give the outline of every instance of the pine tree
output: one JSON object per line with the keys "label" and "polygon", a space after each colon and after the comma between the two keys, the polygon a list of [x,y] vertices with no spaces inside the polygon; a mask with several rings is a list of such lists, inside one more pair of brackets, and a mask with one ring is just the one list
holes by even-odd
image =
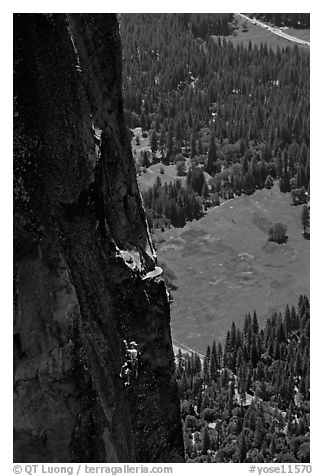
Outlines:
{"label": "pine tree", "polygon": [[306,178],[306,182],[305,187],[308,191],[309,193],[310,189],[310,161],[309,157],[308,157],[305,168]]}
{"label": "pine tree", "polygon": [[159,147],[161,152],[162,158],[164,155],[164,153],[166,141],[166,133],[164,128],[162,128],[161,131],[159,139]]}
{"label": "pine tree", "polygon": [[235,382],[231,381],[227,392],[226,405],[226,409],[230,417],[231,415],[232,417],[233,402],[235,390],[234,387],[234,383]]}
{"label": "pine tree", "polygon": [[243,432],[241,439],[240,447],[239,462],[241,463],[245,462],[246,457],[247,453],[247,446],[245,436],[245,435]]}
{"label": "pine tree", "polygon": [[192,185],[192,168],[190,167],[186,176],[186,185],[188,189],[190,189]]}
{"label": "pine tree", "polygon": [[282,176],[280,180],[280,188],[281,192],[285,193],[289,191],[290,191],[289,173],[288,170],[288,154],[287,149],[285,149],[283,154],[282,163],[283,164],[282,169]]}
{"label": "pine tree", "polygon": [[301,353],[299,352],[297,352],[296,357],[296,359],[294,363],[294,371],[295,375],[300,376],[301,376],[303,372],[302,371],[303,364],[302,359]]}
{"label": "pine tree", "polygon": [[299,148],[296,142],[295,141],[289,146],[288,151],[288,167],[290,175],[291,176],[293,176],[295,173],[295,166],[296,160],[299,155]]}
{"label": "pine tree", "polygon": [[211,443],[209,432],[207,427],[204,427],[202,433],[202,450],[204,454],[207,454],[207,451],[210,449]]}
{"label": "pine tree", "polygon": [[142,166],[148,168],[150,166],[150,162],[149,160],[147,151],[145,150],[143,153],[143,155]]}
{"label": "pine tree", "polygon": [[282,158],[282,154],[281,149],[278,150],[277,161],[277,175],[278,179],[281,179],[282,177],[283,169]]}
{"label": "pine tree", "polygon": [[173,134],[171,129],[169,129],[167,133],[166,143],[166,147],[167,155],[168,162],[171,161],[173,154],[173,149],[174,145],[173,138]]}
{"label": "pine tree", "polygon": [[249,151],[247,151],[242,158],[241,161],[242,170],[243,174],[245,174],[247,173],[249,169],[248,152]]}
{"label": "pine tree", "polygon": [[208,345],[207,349],[203,364],[203,378],[205,383],[208,384],[208,383],[210,379],[210,368],[211,352],[210,348]]}
{"label": "pine tree", "polygon": [[[256,185],[260,185],[260,173],[258,165],[259,155],[258,153],[252,157],[250,169],[253,175],[254,179]],[[244,171],[245,168],[249,168],[246,163],[243,162],[242,167]]]}
{"label": "pine tree", "polygon": [[210,376],[213,381],[216,381],[217,379],[217,364],[216,357],[212,351],[211,357],[210,368]]}
{"label": "pine tree", "polygon": [[250,313],[246,314],[245,318],[243,331],[244,339],[250,346],[251,341],[252,331],[252,321]]}
{"label": "pine tree", "polygon": [[192,187],[198,195],[201,195],[203,187],[205,183],[205,179],[203,171],[199,168],[194,167],[192,170],[192,176],[191,183]]}
{"label": "pine tree", "polygon": [[217,355],[217,363],[219,367],[217,368],[221,368],[223,363],[222,361],[223,359],[223,350],[221,342],[218,342]]}
{"label": "pine tree", "polygon": [[310,214],[308,205],[304,204],[302,210],[301,220],[303,228],[303,234],[305,235],[308,231],[308,229],[310,225]]}
{"label": "pine tree", "polygon": [[146,121],[146,117],[144,111],[145,110],[143,110],[140,117],[140,123],[143,131],[147,129]]}
{"label": "pine tree", "polygon": [[279,343],[283,343],[282,342],[286,343],[287,339],[286,338],[286,334],[285,329],[287,328],[283,325],[283,321],[282,323],[281,321],[278,327],[276,337]]}
{"label": "pine tree", "polygon": [[180,148],[182,144],[183,133],[182,135],[182,127],[181,120],[178,120],[176,123],[175,134],[175,139],[176,143]]}
{"label": "pine tree", "polygon": [[183,208],[177,201],[177,206],[176,204],[177,210],[177,226],[180,228],[184,227],[186,222],[185,217],[184,210],[183,212]]}
{"label": "pine tree", "polygon": [[208,153],[207,165],[205,170],[211,175],[214,175],[217,171],[218,173],[217,158],[217,153],[215,139],[213,132],[211,135]]}
{"label": "pine tree", "polygon": [[193,356],[194,357],[195,373],[200,373],[201,371],[201,361],[199,356],[196,352]]}
{"label": "pine tree", "polygon": [[300,151],[299,154],[299,164],[304,166],[305,168],[307,160],[308,156],[308,149],[304,141],[303,141],[301,145]]}
{"label": "pine tree", "polygon": [[218,354],[216,344],[214,339],[212,346],[211,357],[213,356],[215,365],[215,368],[218,368],[218,363],[219,365],[218,358]]}
{"label": "pine tree", "polygon": [[261,187],[262,188],[263,188],[266,180],[267,174],[266,169],[266,165],[264,160],[261,160],[259,170],[259,183]]}
{"label": "pine tree", "polygon": [[151,136],[150,142],[152,154],[153,152],[154,154],[157,150],[157,135],[155,129],[153,129]]}
{"label": "pine tree", "polygon": [[257,335],[259,331],[259,326],[256,312],[254,309],[252,321],[252,325],[253,333]]}
{"label": "pine tree", "polygon": [[196,144],[196,136],[194,130],[191,136],[190,145],[190,157],[192,158],[196,156],[197,155]]}
{"label": "pine tree", "polygon": [[296,182],[296,186],[297,188],[306,187],[307,181],[306,171],[304,166],[303,165],[299,165],[297,169]]}
{"label": "pine tree", "polygon": [[200,137],[198,140],[198,146],[197,148],[199,156],[202,156],[200,155],[204,154],[204,150],[201,139]]}
{"label": "pine tree", "polygon": [[273,456],[276,455],[276,451],[275,436],[273,436],[271,440],[270,448],[269,449],[271,453]]}
{"label": "pine tree", "polygon": [[260,448],[263,442],[263,435],[264,431],[263,422],[261,418],[257,416],[256,425],[254,436],[254,445],[256,448]]}
{"label": "pine tree", "polygon": [[253,336],[252,345],[251,343],[250,357],[251,363],[254,369],[255,368],[256,368],[258,362],[259,356],[259,354],[257,344],[255,339]]}
{"label": "pine tree", "polygon": [[201,196],[205,199],[203,200],[207,200],[207,199],[209,195],[209,188],[206,182],[205,182],[202,189]]}

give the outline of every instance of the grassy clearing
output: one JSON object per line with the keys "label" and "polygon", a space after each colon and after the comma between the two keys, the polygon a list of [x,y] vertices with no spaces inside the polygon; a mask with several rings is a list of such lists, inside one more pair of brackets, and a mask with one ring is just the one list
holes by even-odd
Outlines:
{"label": "grassy clearing", "polygon": [[[185,177],[178,177],[176,172],[176,168],[174,164],[167,166],[163,165],[161,162],[148,167],[145,172],[141,172],[137,178],[140,190],[145,191],[149,188],[153,186],[155,182],[157,177],[159,176],[162,184],[167,183],[174,181],[178,179],[185,182]],[[142,136],[142,131],[141,126],[133,130],[134,135],[131,142],[132,150],[134,158],[136,162],[140,159],[141,152],[146,151],[144,150],[151,152],[149,140],[148,136],[146,138]],[[139,138],[139,145],[137,145],[136,139],[137,135]],[[164,171],[164,173],[160,173],[161,167]],[[159,154],[157,151],[157,158]]]}
{"label": "grassy clearing", "polygon": [[[179,179],[180,180],[185,183],[185,177],[178,177],[176,173],[176,169],[175,165],[170,165],[166,166],[161,163],[157,163],[147,168],[146,172],[141,172],[137,179],[138,181],[139,187],[141,191],[145,191],[149,188],[153,186],[158,176],[160,177],[162,185],[167,182],[167,183],[175,181]],[[164,171],[164,174],[160,173],[161,167]]]}
{"label": "grassy clearing", "polygon": [[[174,338],[191,348],[204,353],[206,346],[214,339],[224,339],[227,331],[233,320],[239,325],[243,324],[245,313],[256,310],[260,324],[275,310],[283,310],[287,303],[296,304],[300,293],[309,295],[310,243],[302,237],[301,217],[301,207],[291,207],[289,194],[281,194],[276,184],[273,189],[258,191],[252,196],[242,196],[226,202],[219,207],[212,209],[203,219],[188,224],[182,229],[173,228],[159,235],[164,241],[158,246],[158,256],[161,261],[166,263],[176,276],[175,284],[179,288],[172,292],[174,299],[172,306],[172,330]],[[274,222],[281,222],[287,226],[288,242],[282,246],[268,241],[268,228]]]}
{"label": "grassy clearing", "polygon": [[[273,51],[276,51],[278,46],[282,48],[289,46],[289,47],[293,47],[295,43],[280,37],[269,31],[250,22],[246,22],[248,28],[248,32],[243,32],[241,26],[244,21],[241,17],[236,17],[238,20],[239,29],[235,30],[235,35],[231,35],[228,37],[224,37],[228,40],[232,41],[233,45],[236,46],[240,43],[247,47],[248,47],[250,41],[253,46],[256,45],[260,47],[261,43],[265,44],[266,42],[267,47],[271,47]],[[308,32],[308,40],[306,37],[298,36],[301,34],[305,35],[306,30],[295,30],[289,29],[285,32],[291,35],[309,41],[309,29]],[[308,47],[302,45],[298,45],[299,48],[308,50]],[[217,41],[218,37],[214,36],[215,41]],[[298,35],[293,33],[295,32],[299,32]]]}
{"label": "grassy clearing", "polygon": [[[134,135],[132,139],[131,144],[133,155],[135,159],[139,159],[140,155],[140,152],[145,150],[150,151],[149,137],[144,138],[142,135],[142,129],[143,128],[139,127],[134,129],[133,130]],[[139,138],[139,145],[137,145],[136,140],[137,135]]]}
{"label": "grassy clearing", "polygon": [[[147,168],[146,172],[142,172],[137,178],[138,183],[139,187],[142,192],[153,186],[156,180],[157,176],[159,176],[161,180],[162,185],[167,182],[168,183],[180,180],[184,186],[186,182],[186,177],[181,177],[177,176],[176,166],[173,164],[166,166],[160,162],[151,166]],[[204,172],[206,182],[208,182],[211,176],[206,172]],[[189,167],[190,163],[189,159],[186,160],[187,167]],[[164,171],[164,173],[160,172],[161,167]]]}
{"label": "grassy clearing", "polygon": [[286,33],[297,38],[307,41],[310,41],[310,30],[308,29],[297,29],[289,28],[283,31],[287,32]]}

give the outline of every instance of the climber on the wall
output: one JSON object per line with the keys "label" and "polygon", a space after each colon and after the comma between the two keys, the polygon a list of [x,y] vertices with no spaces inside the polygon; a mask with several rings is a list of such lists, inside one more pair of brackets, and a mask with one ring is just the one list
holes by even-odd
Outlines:
{"label": "climber on the wall", "polygon": [[130,357],[131,361],[135,361],[136,360],[138,356],[138,352],[136,348],[138,345],[135,341],[131,341],[130,344],[130,348],[127,349],[127,351]]}
{"label": "climber on the wall", "polygon": [[125,380],[124,385],[126,387],[130,385],[130,373],[131,371],[128,365],[128,362],[125,362],[122,366],[120,372],[120,378],[124,379]]}
{"label": "climber on the wall", "polygon": [[121,368],[120,375],[121,378],[125,378],[125,386],[129,386],[131,378],[137,378],[138,374],[138,357],[137,344],[135,341],[131,341],[128,347],[127,340],[123,340],[125,361]]}
{"label": "climber on the wall", "polygon": [[138,357],[137,344],[135,341],[131,341],[133,342],[130,342],[130,348],[127,349],[128,354],[130,359],[131,369],[133,374],[136,379],[138,375]]}

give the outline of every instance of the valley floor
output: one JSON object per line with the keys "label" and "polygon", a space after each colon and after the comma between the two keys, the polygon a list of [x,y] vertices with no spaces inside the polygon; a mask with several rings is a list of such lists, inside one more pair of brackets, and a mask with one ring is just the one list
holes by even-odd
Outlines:
{"label": "valley floor", "polygon": [[[207,345],[214,340],[223,340],[233,320],[241,327],[246,313],[256,310],[260,324],[274,311],[284,311],[287,303],[291,304],[296,303],[300,294],[309,295],[310,285],[310,241],[303,239],[301,221],[301,207],[290,206],[290,194],[282,194],[276,184],[271,190],[258,190],[251,196],[242,196],[226,202],[222,206],[211,209],[203,219],[189,223],[183,228],[172,228],[163,233],[159,232],[157,239],[159,262],[167,265],[175,275],[176,290],[172,292],[174,299],[171,310],[173,338],[189,348],[204,354]],[[273,222],[281,222],[287,226],[288,242],[282,246],[268,241],[268,229]]]}

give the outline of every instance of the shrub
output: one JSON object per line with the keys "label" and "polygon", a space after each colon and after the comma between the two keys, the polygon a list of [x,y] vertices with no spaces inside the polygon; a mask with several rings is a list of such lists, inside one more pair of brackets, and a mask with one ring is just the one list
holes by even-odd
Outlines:
{"label": "shrub", "polygon": [[153,152],[152,157],[153,164],[159,163],[160,162],[160,158],[156,157],[156,154],[154,153]]}
{"label": "shrub", "polygon": [[282,244],[286,242],[288,237],[287,237],[286,233],[287,231],[287,227],[281,223],[275,223],[270,227],[268,240],[271,241],[275,242],[279,244]]}
{"label": "shrub", "polygon": [[272,179],[271,175],[268,175],[265,181],[265,188],[270,189],[273,185],[274,181],[273,183],[273,177]]}
{"label": "shrub", "polygon": [[219,206],[220,204],[220,202],[219,195],[215,193],[210,193],[210,201],[212,206]]}
{"label": "shrub", "polygon": [[184,161],[178,161],[176,164],[177,177],[178,176],[185,176],[186,174],[186,166]]}
{"label": "shrub", "polygon": [[180,162],[181,162],[185,161],[184,157],[182,153],[178,153],[177,155],[176,153],[175,159],[175,163]]}

